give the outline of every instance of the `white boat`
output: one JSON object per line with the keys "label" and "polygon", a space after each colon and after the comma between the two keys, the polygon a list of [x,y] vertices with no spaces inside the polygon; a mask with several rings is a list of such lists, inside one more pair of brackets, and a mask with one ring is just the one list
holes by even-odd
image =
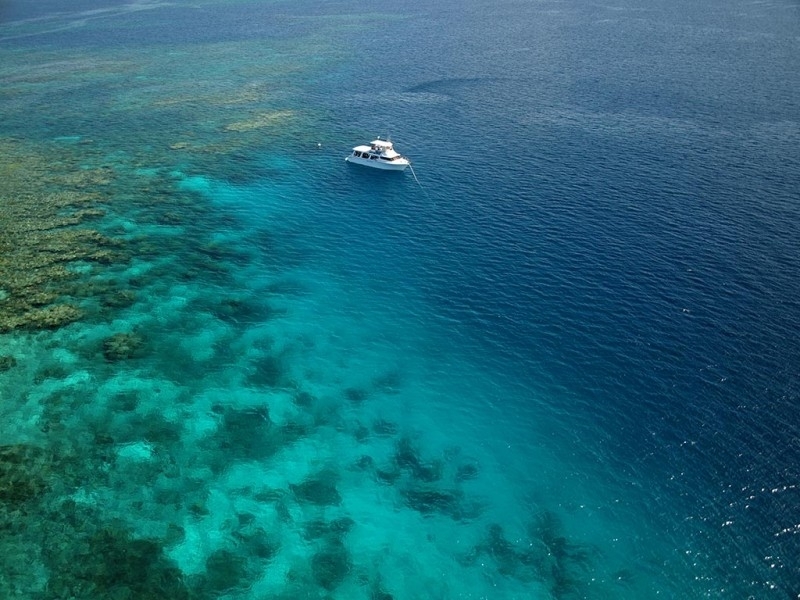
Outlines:
{"label": "white boat", "polygon": [[369,146],[365,145],[361,145],[354,147],[352,153],[345,158],[346,161],[351,163],[386,170],[401,171],[410,165],[409,160],[394,150],[392,142],[378,138],[372,141]]}

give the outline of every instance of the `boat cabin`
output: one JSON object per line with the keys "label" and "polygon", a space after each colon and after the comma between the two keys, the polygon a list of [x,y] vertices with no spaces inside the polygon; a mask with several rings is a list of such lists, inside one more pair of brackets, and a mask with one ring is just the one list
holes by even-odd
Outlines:
{"label": "boat cabin", "polygon": [[372,141],[369,145],[361,145],[354,147],[351,154],[344,159],[349,162],[383,169],[400,171],[404,169],[409,165],[409,160],[394,150],[392,142],[385,140],[377,139]]}

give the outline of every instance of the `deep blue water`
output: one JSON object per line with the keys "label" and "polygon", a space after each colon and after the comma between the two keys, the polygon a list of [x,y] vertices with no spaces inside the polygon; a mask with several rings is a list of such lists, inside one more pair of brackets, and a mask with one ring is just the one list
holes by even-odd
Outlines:
{"label": "deep blue water", "polygon": [[[797,598],[800,591],[800,154],[800,7],[794,2],[557,2],[310,3],[254,2],[110,5],[108,13],[80,13],[101,5],[0,5],[1,76],[16,86],[26,49],[81,59],[141,65],[141,73],[95,76],[91,65],[73,79],[52,78],[3,98],[11,106],[22,98],[44,112],[55,97],[62,100],[45,118],[2,120],[0,134],[44,142],[68,134],[94,138],[106,156],[168,146],[187,130],[209,144],[230,142],[224,115],[238,104],[203,104],[205,97],[266,85],[262,110],[294,110],[298,120],[217,160],[200,153],[137,166],[159,170],[219,216],[197,226],[199,234],[246,249],[249,260],[227,266],[234,288],[161,282],[110,327],[136,323],[161,341],[162,356],[135,371],[137,378],[168,379],[186,390],[199,424],[185,427],[185,440],[206,430],[212,400],[237,408],[254,403],[248,363],[269,349],[298,388],[318,397],[317,422],[340,402],[342,413],[286,452],[245,470],[231,453],[232,475],[208,477],[209,497],[237,497],[243,480],[264,477],[276,489],[326,465],[344,499],[321,518],[348,517],[356,524],[333,548],[347,547],[349,575],[331,585],[292,588],[289,564],[305,551],[290,548],[297,530],[249,508],[281,540],[281,553],[244,589],[212,588],[215,595],[247,598],[278,591],[288,597],[377,597],[377,589],[396,598]],[[415,491],[452,488],[397,458],[409,438],[426,464],[478,464],[478,474],[458,489],[467,496],[459,510],[415,504]],[[226,544],[227,505],[209,500],[210,516],[164,553],[189,576],[202,571],[207,555]],[[374,173],[343,163],[350,146],[387,134],[412,160],[415,174]],[[277,317],[255,312],[235,336],[202,310],[184,313],[179,298],[208,303],[234,290]],[[379,475],[368,485],[344,466],[362,454],[392,462],[405,474],[388,487]],[[158,370],[175,344],[195,349],[196,374],[166,376]],[[348,433],[371,421],[391,421],[397,438]],[[165,128],[136,126],[149,98],[179,97],[184,104],[152,103],[150,118]],[[226,366],[206,373],[200,347],[210,339]],[[544,544],[553,563],[531,567],[524,549]],[[288,509],[297,528],[311,516],[300,499]],[[272,415],[287,411],[277,391],[263,392]],[[100,335],[96,323],[60,337]],[[180,461],[193,465],[191,442],[184,441]],[[481,516],[470,514],[472,498],[484,507]],[[248,58],[262,42],[268,50]],[[182,100],[196,92],[197,106]]]}

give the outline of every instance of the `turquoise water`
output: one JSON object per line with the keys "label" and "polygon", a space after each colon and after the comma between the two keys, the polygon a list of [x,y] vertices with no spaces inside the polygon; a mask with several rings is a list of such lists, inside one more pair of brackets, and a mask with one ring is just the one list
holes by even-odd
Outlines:
{"label": "turquoise water", "polygon": [[[34,598],[598,598],[795,598],[800,590],[800,427],[798,423],[800,147],[798,6],[790,1],[752,4],[498,2],[380,4],[192,1],[0,5],[0,126],[3,226],[0,292],[0,520],[0,596]],[[351,146],[389,134],[417,174],[372,172],[343,162]],[[81,313],[49,328],[31,317],[40,306],[67,304]],[[104,236],[70,236],[75,229]]]}

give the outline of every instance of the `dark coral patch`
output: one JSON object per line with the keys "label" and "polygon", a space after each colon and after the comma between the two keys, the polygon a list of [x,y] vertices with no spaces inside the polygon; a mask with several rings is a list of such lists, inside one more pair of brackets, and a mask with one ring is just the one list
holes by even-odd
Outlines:
{"label": "dark coral patch", "polygon": [[45,561],[50,568],[51,575],[48,584],[49,598],[89,597],[86,593],[91,590],[91,597],[135,599],[144,598],[155,600],[188,600],[190,595],[179,569],[163,555],[161,546],[152,540],[132,538],[126,530],[114,527],[105,527],[84,538],[70,540],[71,544],[48,547],[45,552]]}
{"label": "dark coral patch", "polygon": [[140,401],[138,392],[134,391],[124,391],[116,394],[109,399],[109,407],[112,411],[129,412],[136,410]]}
{"label": "dark coral patch", "polygon": [[361,388],[357,388],[351,387],[344,390],[345,397],[351,402],[355,404],[361,404],[366,400],[368,396],[368,392]]}
{"label": "dark coral patch", "polygon": [[183,214],[179,212],[175,211],[167,211],[157,215],[155,220],[158,224],[170,226],[183,224],[186,220]]}
{"label": "dark coral patch", "polygon": [[360,423],[354,430],[353,435],[356,440],[361,443],[365,442],[369,437],[370,433],[368,428]]}
{"label": "dark coral patch", "polygon": [[401,477],[402,473],[398,470],[394,469],[390,470],[382,469],[379,468],[375,470],[375,476],[379,482],[391,485],[393,484]]}
{"label": "dark coral patch", "polygon": [[389,436],[396,435],[398,431],[397,425],[389,421],[382,419],[377,419],[373,424],[372,430],[378,435],[383,436]]}
{"label": "dark coral patch", "polygon": [[251,525],[236,532],[234,536],[243,548],[253,557],[264,560],[270,560],[277,554],[280,548],[279,542],[271,536],[261,527],[256,527]]}
{"label": "dark coral patch", "polygon": [[290,488],[292,492],[299,501],[322,506],[329,505],[339,505],[342,499],[336,487],[337,477],[333,471],[323,471],[313,476],[308,478],[301,483],[296,485],[292,484]]}
{"label": "dark coral patch", "polygon": [[49,453],[37,447],[24,444],[0,446],[0,504],[4,504],[13,509],[21,504],[40,497],[49,487],[48,479],[51,473],[52,458]]}
{"label": "dark coral patch", "polygon": [[367,455],[363,455],[357,459],[353,466],[353,469],[358,470],[368,470],[374,468],[374,460],[371,456]]}
{"label": "dark coral patch", "polygon": [[350,517],[341,517],[332,521],[318,520],[311,521],[304,526],[303,537],[308,540],[313,540],[322,538],[335,539],[340,539],[351,530],[355,523]]}
{"label": "dark coral patch", "polygon": [[8,355],[0,355],[0,374],[11,369],[17,365],[17,362],[14,356]]}
{"label": "dark coral patch", "polygon": [[41,383],[48,379],[63,379],[70,375],[70,368],[59,362],[48,362],[41,365],[34,375],[34,382],[37,384]]}
{"label": "dark coral patch", "polygon": [[480,502],[466,498],[463,492],[457,489],[438,489],[426,484],[405,488],[401,492],[408,506],[425,515],[436,513],[443,514],[457,521],[465,521],[477,518],[482,514],[484,507]]}
{"label": "dark coral patch", "polygon": [[136,299],[136,293],[131,290],[115,290],[108,292],[101,297],[101,304],[106,308],[126,308],[132,305]]}
{"label": "dark coral patch", "polygon": [[508,541],[500,524],[493,524],[488,527],[484,539],[465,555],[457,558],[463,566],[472,566],[479,560],[487,565],[492,565],[498,574],[525,582],[534,580],[543,582],[549,587],[553,598],[586,597],[584,575],[591,570],[592,550],[587,546],[569,541],[564,535],[559,519],[551,511],[545,511],[538,515],[529,528],[528,538],[516,543]]}
{"label": "dark coral patch", "polygon": [[223,549],[215,551],[207,558],[205,576],[202,587],[213,593],[220,593],[232,590],[243,584],[247,577],[247,563],[244,557]]}
{"label": "dark coral patch", "polygon": [[263,323],[274,317],[277,311],[262,299],[261,301],[251,297],[237,297],[224,298],[212,307],[212,314],[217,318],[229,323],[243,325]]}
{"label": "dark coral patch", "polygon": [[311,407],[315,402],[316,400],[313,395],[305,391],[300,391],[294,396],[293,400],[296,405],[300,407],[307,408]]}
{"label": "dark coral patch", "polygon": [[549,570],[552,592],[555,597],[561,597],[579,592],[586,572],[590,570],[593,561],[597,553],[596,549],[584,544],[573,542],[565,534],[561,521],[553,511],[543,511],[536,518],[529,528],[530,535],[537,538],[543,543],[552,562]]}
{"label": "dark coral patch", "polygon": [[372,383],[374,388],[378,391],[389,394],[397,394],[402,386],[402,377],[399,371],[390,371],[374,379]]}
{"label": "dark coral patch", "polygon": [[479,472],[478,466],[474,464],[465,464],[461,465],[457,468],[455,477],[456,481],[461,482],[474,479],[478,476]]}
{"label": "dark coral patch", "polygon": [[248,459],[261,459],[271,456],[279,447],[281,443],[280,436],[270,419],[268,406],[264,405],[245,409],[219,408],[222,412],[222,422],[217,435],[221,448],[230,456]]}
{"label": "dark coral patch", "polygon": [[331,543],[313,556],[311,563],[314,580],[321,586],[327,590],[332,590],[341,584],[351,569],[351,563],[349,555],[345,547],[341,542],[336,541]]}
{"label": "dark coral patch", "polygon": [[403,495],[410,507],[424,514],[428,514],[436,512],[451,515],[460,513],[460,503],[464,494],[457,491],[451,490],[440,490],[423,487],[416,487],[403,490]]}
{"label": "dark coral patch", "polygon": [[426,462],[422,460],[418,451],[413,445],[409,439],[404,437],[397,442],[394,458],[396,466],[400,469],[409,471],[413,478],[419,481],[430,483],[441,479],[443,467],[441,461],[436,461]]}
{"label": "dark coral patch", "polygon": [[255,362],[247,380],[250,385],[261,387],[278,387],[283,383],[285,368],[283,362],[279,357],[269,355],[260,358]]}
{"label": "dark coral patch", "polygon": [[103,341],[102,349],[105,359],[111,362],[114,362],[127,359],[138,358],[144,355],[145,351],[145,346],[144,339],[140,336],[134,333],[117,333],[108,338]]}

